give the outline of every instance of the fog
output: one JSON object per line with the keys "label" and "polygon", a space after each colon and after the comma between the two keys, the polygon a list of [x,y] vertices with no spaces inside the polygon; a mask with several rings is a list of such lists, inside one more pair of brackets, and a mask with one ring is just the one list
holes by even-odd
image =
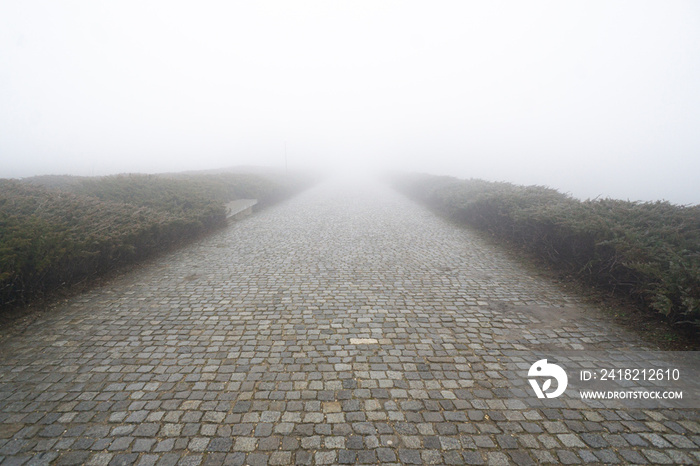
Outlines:
{"label": "fog", "polygon": [[65,2],[27,0],[0,2],[0,177],[25,177],[40,174],[98,175],[125,172],[162,172],[250,165],[296,169],[316,168],[355,173],[394,169],[545,185],[582,198],[601,196],[635,200],[665,199],[681,204],[700,203],[700,4],[692,1],[469,2],[461,1],[175,2],[171,1]]}

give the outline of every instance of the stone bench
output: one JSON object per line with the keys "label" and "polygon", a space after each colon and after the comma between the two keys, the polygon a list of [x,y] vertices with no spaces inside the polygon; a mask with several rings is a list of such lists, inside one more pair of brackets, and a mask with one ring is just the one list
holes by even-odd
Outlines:
{"label": "stone bench", "polygon": [[251,214],[253,210],[253,206],[257,204],[257,199],[240,199],[233,201],[226,204],[226,218],[228,221],[235,220],[242,218]]}

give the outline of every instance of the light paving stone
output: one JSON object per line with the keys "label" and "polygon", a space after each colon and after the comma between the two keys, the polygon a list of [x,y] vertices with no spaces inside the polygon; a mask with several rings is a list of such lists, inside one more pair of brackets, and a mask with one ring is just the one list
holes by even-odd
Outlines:
{"label": "light paving stone", "polygon": [[246,452],[255,450],[255,447],[257,442],[257,438],[245,437],[241,437],[236,439],[233,448],[234,451],[246,451]]}

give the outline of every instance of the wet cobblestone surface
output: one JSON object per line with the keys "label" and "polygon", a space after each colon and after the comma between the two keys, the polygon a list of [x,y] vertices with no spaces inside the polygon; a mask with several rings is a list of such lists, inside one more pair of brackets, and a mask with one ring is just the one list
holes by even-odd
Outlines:
{"label": "wet cobblestone surface", "polygon": [[572,296],[528,272],[470,232],[445,222],[416,204],[380,186],[354,188],[329,183],[232,225],[220,232],[57,306],[20,334],[9,336],[0,344],[0,464],[193,465],[375,464],[700,463],[700,424],[697,409],[656,410],[595,408],[563,402],[539,406],[504,395],[509,383],[502,358],[513,352],[539,348],[570,350],[643,348],[641,343]]}

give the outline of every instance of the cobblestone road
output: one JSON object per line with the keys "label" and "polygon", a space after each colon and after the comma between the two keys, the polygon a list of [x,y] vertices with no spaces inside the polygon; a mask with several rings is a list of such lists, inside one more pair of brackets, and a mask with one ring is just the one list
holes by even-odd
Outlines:
{"label": "cobblestone road", "polygon": [[[14,464],[316,464],[381,463],[413,464],[650,463],[700,463],[700,427],[697,409],[613,409],[553,400],[545,406],[509,395],[508,355],[531,349],[580,350],[641,347],[640,342],[553,285],[533,276],[472,233],[447,223],[397,194],[377,185],[355,189],[332,184],[319,187],[244,220],[196,244],[159,259],[55,308],[20,334],[5,338],[0,347],[0,464]],[[520,361],[525,370],[533,361]]]}

